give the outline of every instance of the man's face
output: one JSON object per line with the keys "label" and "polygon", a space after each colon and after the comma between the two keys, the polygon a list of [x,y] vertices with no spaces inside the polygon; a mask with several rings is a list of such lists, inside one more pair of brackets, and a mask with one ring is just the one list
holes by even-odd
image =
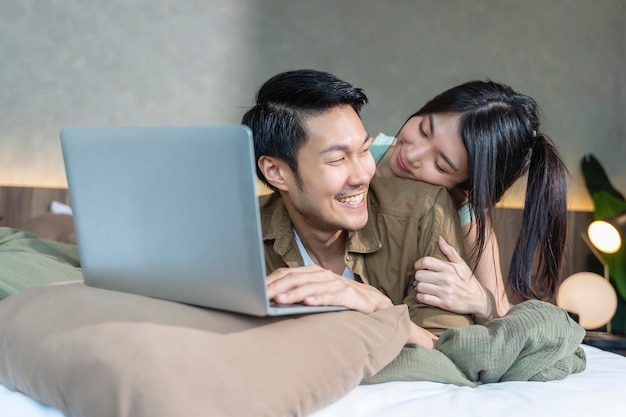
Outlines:
{"label": "man's face", "polygon": [[316,116],[310,117],[304,121],[307,131],[307,140],[299,150],[297,157],[301,182],[297,181],[295,174],[289,170],[285,180],[288,186],[287,203],[291,207],[290,214],[296,229],[300,225],[324,232],[334,232],[342,230],[353,231],[364,227],[368,219],[367,204],[367,195],[369,183],[375,172],[375,163],[369,149],[371,141],[358,115],[351,107],[346,105],[338,107]]}

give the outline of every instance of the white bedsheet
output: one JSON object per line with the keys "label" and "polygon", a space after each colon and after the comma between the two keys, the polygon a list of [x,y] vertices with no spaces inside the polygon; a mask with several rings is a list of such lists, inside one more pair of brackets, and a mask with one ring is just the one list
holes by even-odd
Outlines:
{"label": "white bedsheet", "polygon": [[0,383],[0,416],[5,417],[65,417],[65,414],[53,408],[40,403],[37,401],[21,393],[15,392],[8,389]]}
{"label": "white bedsheet", "polygon": [[587,356],[587,368],[581,373],[571,375],[562,380],[546,382],[507,382],[482,385],[475,388],[428,382],[392,382],[383,384],[359,387],[338,401],[313,415],[315,417],[337,417],[341,416],[378,417],[440,417],[487,417],[491,416],[506,417],[529,417],[552,416],[577,417],[626,416],[626,357],[604,351],[582,344]]}
{"label": "white bedsheet", "polygon": [[[528,417],[554,416],[581,417],[626,416],[626,358],[588,346],[582,345],[587,354],[587,368],[583,373],[571,375],[561,381],[539,382],[510,382],[482,385],[476,388],[460,387],[452,385],[428,382],[397,382],[357,387],[343,398],[314,414],[313,417],[439,417],[461,417],[465,416],[478,417],[500,416],[509,417],[523,416]],[[25,395],[11,391],[0,384],[0,417],[65,417],[63,413],[41,404]],[[254,415],[253,409],[249,415]]]}

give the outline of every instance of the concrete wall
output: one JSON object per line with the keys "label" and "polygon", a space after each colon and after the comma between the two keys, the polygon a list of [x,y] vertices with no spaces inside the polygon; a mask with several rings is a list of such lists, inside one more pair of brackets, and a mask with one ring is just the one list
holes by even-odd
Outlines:
{"label": "concrete wall", "polygon": [[[365,125],[372,134],[382,131],[392,135],[408,115],[441,90],[467,80],[489,78],[504,82],[537,99],[543,110],[544,130],[555,140],[572,174],[571,207],[580,211],[592,208],[578,167],[584,153],[593,152],[603,164],[617,188],[626,193],[626,117],[626,71],[626,4],[621,0],[412,0],[133,0],[54,0],[3,0],[0,9],[0,185],[66,186],[58,135],[60,127],[77,125],[206,124],[238,123],[260,83],[279,71],[304,67],[328,70],[364,88],[372,100],[363,113]],[[505,204],[516,208],[522,202],[513,194]]]}

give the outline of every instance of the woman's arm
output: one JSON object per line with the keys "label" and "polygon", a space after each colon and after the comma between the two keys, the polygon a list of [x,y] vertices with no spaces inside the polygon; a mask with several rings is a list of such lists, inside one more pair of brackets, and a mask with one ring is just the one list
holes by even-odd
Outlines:
{"label": "woman's arm", "polygon": [[[489,254],[485,253],[481,258],[483,269],[475,274],[458,252],[446,242],[443,238],[439,238],[438,243],[442,253],[447,257],[449,261],[445,261],[432,257],[425,257],[418,260],[415,264],[415,282],[417,293],[416,297],[418,301],[449,311],[462,314],[472,314],[476,322],[482,324],[505,314],[510,309],[499,268],[499,263],[493,255],[497,253],[497,243],[495,236],[491,235],[490,244],[496,246],[489,249]],[[482,280],[476,277],[479,272],[482,276]]]}
{"label": "woman's arm", "polygon": [[480,284],[493,295],[493,305],[487,307],[484,311],[473,313],[476,321],[481,324],[498,317],[501,317],[507,313],[510,308],[509,300],[506,293],[500,263],[499,247],[495,233],[491,227],[487,225],[486,241],[485,247],[480,260],[476,264],[476,259],[471,255],[476,236],[475,222],[473,220],[462,228],[464,239],[464,246],[469,258],[469,264],[474,270],[474,275]]}
{"label": "woman's arm", "polygon": [[413,322],[411,322],[411,333],[406,343],[414,343],[422,346],[429,349],[434,349],[439,339],[436,335],[419,326]]}

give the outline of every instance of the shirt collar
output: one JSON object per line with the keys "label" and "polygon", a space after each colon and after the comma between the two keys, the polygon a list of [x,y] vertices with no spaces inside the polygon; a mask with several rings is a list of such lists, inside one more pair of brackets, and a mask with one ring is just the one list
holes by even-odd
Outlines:
{"label": "shirt collar", "polygon": [[[279,193],[275,192],[271,199],[277,200],[273,203],[274,209],[268,222],[263,226],[263,237],[264,241],[269,241],[274,240],[274,249],[278,255],[283,256],[296,245],[292,230],[293,226],[286,208]],[[377,233],[374,223],[373,214],[368,200],[368,220],[365,226],[358,231],[350,232],[347,245],[347,252],[362,253],[371,253],[380,249],[382,245]]]}

